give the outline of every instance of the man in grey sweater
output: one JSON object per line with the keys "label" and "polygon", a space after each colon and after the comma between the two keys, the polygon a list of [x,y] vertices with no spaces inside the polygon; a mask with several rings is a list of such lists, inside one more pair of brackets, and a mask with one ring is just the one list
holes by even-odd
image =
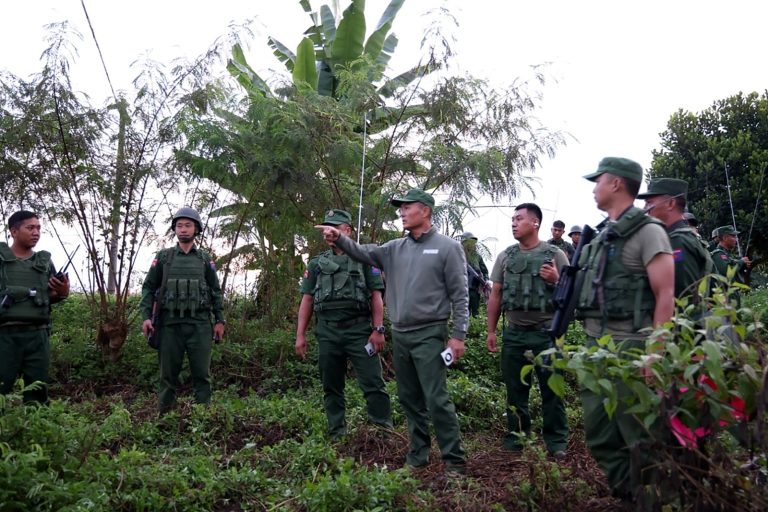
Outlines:
{"label": "man in grey sweater", "polygon": [[[461,446],[458,420],[446,385],[446,365],[441,354],[446,347],[450,348],[453,361],[460,359],[465,351],[464,341],[468,324],[468,303],[466,263],[463,249],[458,242],[437,232],[431,221],[435,198],[419,189],[411,189],[404,197],[392,199],[391,204],[397,208],[408,235],[379,246],[374,244],[360,245],[343,235],[335,227],[319,225],[327,242],[335,244],[351,258],[382,269],[386,277],[386,294],[388,315],[391,321],[398,395],[408,421],[411,447],[405,462],[412,468],[424,467],[428,462],[431,441],[429,434],[428,413],[432,419],[443,460],[449,473],[464,474],[466,465],[465,454]],[[448,337],[448,318],[453,315],[453,330]]]}

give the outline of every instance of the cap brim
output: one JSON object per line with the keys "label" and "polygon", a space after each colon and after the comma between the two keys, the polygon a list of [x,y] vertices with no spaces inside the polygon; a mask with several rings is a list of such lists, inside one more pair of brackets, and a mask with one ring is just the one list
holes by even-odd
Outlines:
{"label": "cap brim", "polygon": [[419,201],[414,201],[394,198],[390,200],[390,204],[396,207],[400,207],[404,204],[417,202]]}
{"label": "cap brim", "polygon": [[652,197],[663,195],[667,195],[666,194],[652,193],[645,192],[647,193],[638,194],[635,199],[646,199]]}
{"label": "cap brim", "polygon": [[345,222],[337,221],[326,221],[328,222],[324,222],[320,225],[332,226],[336,226],[344,224],[346,224]]}
{"label": "cap brim", "polygon": [[582,177],[586,179],[590,181],[596,181],[599,176],[605,173],[603,172],[605,171],[597,171],[593,172]]}

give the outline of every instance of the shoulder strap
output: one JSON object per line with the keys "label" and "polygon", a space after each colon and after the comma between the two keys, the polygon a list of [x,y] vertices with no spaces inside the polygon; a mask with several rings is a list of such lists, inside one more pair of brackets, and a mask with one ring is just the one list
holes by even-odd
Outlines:
{"label": "shoulder strap", "polygon": [[16,258],[9,246],[4,242],[0,242],[0,261],[8,261],[15,260]]}
{"label": "shoulder strap", "polygon": [[665,226],[659,220],[649,216],[642,210],[636,207],[631,207],[629,211],[617,222],[610,227],[611,230],[620,237],[628,237],[646,224],[654,223],[663,227]]}

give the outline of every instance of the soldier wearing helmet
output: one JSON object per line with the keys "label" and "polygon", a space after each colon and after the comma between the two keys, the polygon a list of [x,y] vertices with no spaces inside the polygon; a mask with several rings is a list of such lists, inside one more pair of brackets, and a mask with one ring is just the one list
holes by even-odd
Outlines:
{"label": "soldier wearing helmet", "polygon": [[159,350],[160,370],[159,409],[162,414],[175,406],[180,374],[185,353],[189,356],[195,402],[209,404],[211,397],[210,365],[213,340],[222,340],[224,332],[222,293],[213,259],[209,254],[196,246],[195,239],[202,231],[202,223],[199,213],[191,208],[185,207],[179,209],[173,217],[171,227],[178,241],[177,246],[164,249],[157,253],[143,284],[140,310],[144,320],[142,326],[144,335],[156,341],[151,345]]}
{"label": "soldier wearing helmet", "polygon": [[489,277],[489,273],[486,265],[482,257],[477,250],[477,237],[470,232],[464,232],[460,237],[462,246],[464,250],[467,263],[467,268],[469,299],[469,312],[471,316],[477,317],[479,313],[480,299],[482,293],[484,293]]}

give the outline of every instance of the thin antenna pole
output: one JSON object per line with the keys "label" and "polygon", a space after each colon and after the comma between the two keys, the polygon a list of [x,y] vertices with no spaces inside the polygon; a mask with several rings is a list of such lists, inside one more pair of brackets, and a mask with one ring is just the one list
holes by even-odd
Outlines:
{"label": "thin antenna pole", "polygon": [[[728,170],[727,163],[724,166],[726,175],[728,196],[729,196],[729,201],[732,217],[732,224],[734,229],[736,229],[736,225],[735,216],[732,199],[731,193],[731,189]],[[742,254],[738,237],[736,237],[738,256],[742,258]]]}
{"label": "thin antenna pole", "polygon": [[761,172],[761,179],[758,192],[749,232],[746,246],[745,250],[745,254],[747,254],[749,250],[749,246],[751,241],[751,237],[753,230],[754,225],[759,203],[761,197],[761,193],[763,185],[763,180],[765,176],[766,165],[764,162]]}
{"label": "thin antenna pole", "polygon": [[360,237],[363,208],[363,192],[365,169],[366,151],[367,129],[367,113],[364,113],[363,121],[363,144],[361,168],[358,215],[357,232],[357,242],[360,243]]}

